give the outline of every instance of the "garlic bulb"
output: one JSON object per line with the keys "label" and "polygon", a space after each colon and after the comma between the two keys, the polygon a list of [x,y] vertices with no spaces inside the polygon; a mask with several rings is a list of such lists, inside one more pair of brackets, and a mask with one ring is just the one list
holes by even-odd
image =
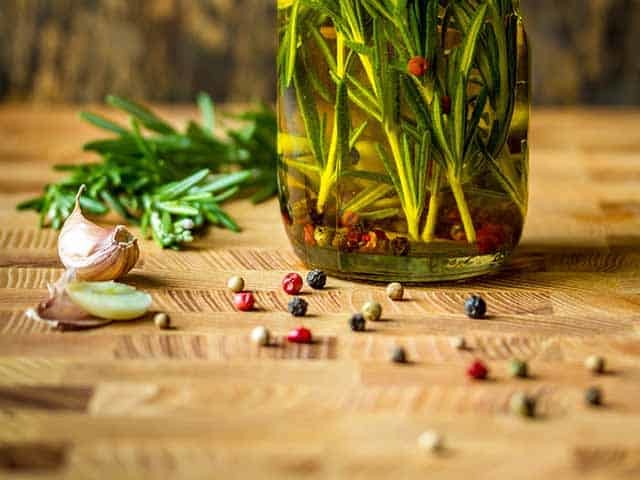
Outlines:
{"label": "garlic bulb", "polygon": [[139,257],[139,247],[136,239],[124,226],[120,225],[110,229],[103,228],[87,220],[82,213],[79,200],[85,185],[83,185],[76,196],[75,207],[72,213],[65,222],[58,238],[58,254],[65,267],[75,272],[75,278],[79,280],[104,281],[115,280],[125,275],[134,267]]}

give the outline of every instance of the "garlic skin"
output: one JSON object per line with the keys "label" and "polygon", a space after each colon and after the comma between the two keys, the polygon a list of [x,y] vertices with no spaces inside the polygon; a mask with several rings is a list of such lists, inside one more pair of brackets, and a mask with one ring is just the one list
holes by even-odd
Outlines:
{"label": "garlic skin", "polygon": [[95,224],[86,219],[82,213],[79,201],[81,193],[84,189],[84,184],[79,190],[76,198],[74,210],[65,222],[58,238],[58,252],[60,259],[66,268],[75,272],[76,280],[99,281],[115,280],[127,274],[135,265],[139,257],[139,247],[136,239],[124,226],[120,225],[110,229],[106,229]]}

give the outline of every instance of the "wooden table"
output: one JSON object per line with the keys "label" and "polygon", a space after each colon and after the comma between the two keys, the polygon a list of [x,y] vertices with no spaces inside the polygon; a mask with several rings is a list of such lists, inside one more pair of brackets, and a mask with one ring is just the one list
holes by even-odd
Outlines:
{"label": "wooden table", "polygon": [[[380,287],[329,279],[330,289],[307,295],[312,315],[305,320],[319,340],[311,346],[287,345],[281,337],[298,322],[285,312],[287,299],[278,286],[284,272],[304,270],[288,246],[274,201],[255,208],[239,202],[229,208],[246,230],[240,235],[215,230],[187,252],[160,251],[152,242],[143,242],[144,264],[129,277],[130,282],[152,292],[156,308],[169,312],[178,328],[169,332],[159,331],[147,320],[85,332],[61,333],[24,319],[23,311],[46,295],[46,285],[61,274],[56,253],[56,231],[37,229],[35,214],[14,212],[14,206],[56,177],[48,165],[81,159],[80,144],[97,133],[81,123],[70,109],[1,108],[0,112],[0,477],[9,474],[55,478],[375,478],[576,479],[640,478],[640,111],[546,110],[534,112],[530,210],[522,246],[505,274],[480,281],[409,289],[407,302],[390,303]],[[235,313],[224,285],[230,273],[241,274],[256,291],[260,312]],[[348,315],[370,297],[382,302],[386,320],[367,333],[352,333],[347,324]],[[509,398],[519,390],[537,396],[539,417],[529,421],[509,414]],[[462,301],[469,292],[479,292],[487,298],[492,318],[473,322],[461,315]],[[437,456],[418,449],[417,436],[431,428],[443,433],[448,447]],[[278,336],[278,347],[257,348],[249,342],[249,330],[263,323]],[[474,358],[483,358],[491,367],[491,380],[475,383],[464,377],[465,366]],[[532,380],[509,379],[506,368],[512,356],[530,361]],[[584,357],[596,353],[606,356],[610,369],[606,375],[594,377],[583,368]],[[584,389],[599,384],[605,391],[606,405],[597,409],[584,406]],[[405,345],[413,363],[400,367],[387,361],[388,350],[395,344]],[[471,349],[457,352],[449,345],[448,335],[464,334]],[[190,110],[164,110],[182,121]]]}

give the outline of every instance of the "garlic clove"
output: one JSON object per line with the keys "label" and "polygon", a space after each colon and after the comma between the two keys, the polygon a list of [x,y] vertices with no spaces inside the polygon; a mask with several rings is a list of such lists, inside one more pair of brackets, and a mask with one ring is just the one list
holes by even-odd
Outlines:
{"label": "garlic clove", "polygon": [[111,281],[103,282],[81,282],[70,282],[65,289],[72,301],[84,310],[97,317],[116,320],[130,320],[138,318],[148,312],[152,302],[151,296],[128,285]]}
{"label": "garlic clove", "polygon": [[66,285],[73,277],[73,271],[67,271],[57,283],[49,286],[49,297],[35,308],[28,309],[25,314],[29,319],[40,322],[44,322],[51,327],[66,330],[95,328],[109,324],[113,320],[100,318],[93,316],[79,306],[75,304],[67,294],[65,290]]}
{"label": "garlic clove", "polygon": [[136,239],[126,227],[119,225],[110,229],[106,229],[95,224],[86,219],[82,213],[79,200],[84,188],[84,184],[78,191],[74,210],[65,222],[58,238],[58,253],[62,262],[67,269],[73,269],[78,280],[106,281],[117,279],[127,274],[135,265],[139,258],[139,247]]}

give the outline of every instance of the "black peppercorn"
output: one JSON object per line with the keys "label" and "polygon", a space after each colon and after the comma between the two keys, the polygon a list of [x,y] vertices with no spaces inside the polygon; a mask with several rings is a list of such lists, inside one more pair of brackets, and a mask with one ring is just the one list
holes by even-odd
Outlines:
{"label": "black peppercorn", "polygon": [[405,363],[407,362],[407,358],[405,349],[402,347],[395,347],[392,352],[391,357],[391,361],[395,363]]}
{"label": "black peppercorn", "polygon": [[300,317],[306,315],[308,304],[305,300],[299,297],[294,297],[288,304],[288,310],[293,316]]}
{"label": "black peppercorn", "polygon": [[464,309],[467,316],[474,319],[479,319],[484,317],[486,313],[486,303],[480,296],[473,295],[466,300],[464,305]]}
{"label": "black peppercorn", "polygon": [[601,388],[595,387],[591,387],[586,390],[585,395],[585,400],[587,404],[594,406],[600,406],[602,403],[602,397],[603,397]]}
{"label": "black peppercorn", "polygon": [[360,332],[365,331],[366,323],[364,316],[360,313],[356,313],[351,316],[350,321],[350,326],[353,331]]}
{"label": "black peppercorn", "polygon": [[322,289],[325,287],[327,278],[326,274],[322,270],[316,269],[310,271],[307,275],[306,279],[309,286],[314,289]]}
{"label": "black peppercorn", "polygon": [[408,239],[404,237],[395,237],[391,242],[391,248],[393,255],[400,256],[406,256],[409,254],[410,246]]}

